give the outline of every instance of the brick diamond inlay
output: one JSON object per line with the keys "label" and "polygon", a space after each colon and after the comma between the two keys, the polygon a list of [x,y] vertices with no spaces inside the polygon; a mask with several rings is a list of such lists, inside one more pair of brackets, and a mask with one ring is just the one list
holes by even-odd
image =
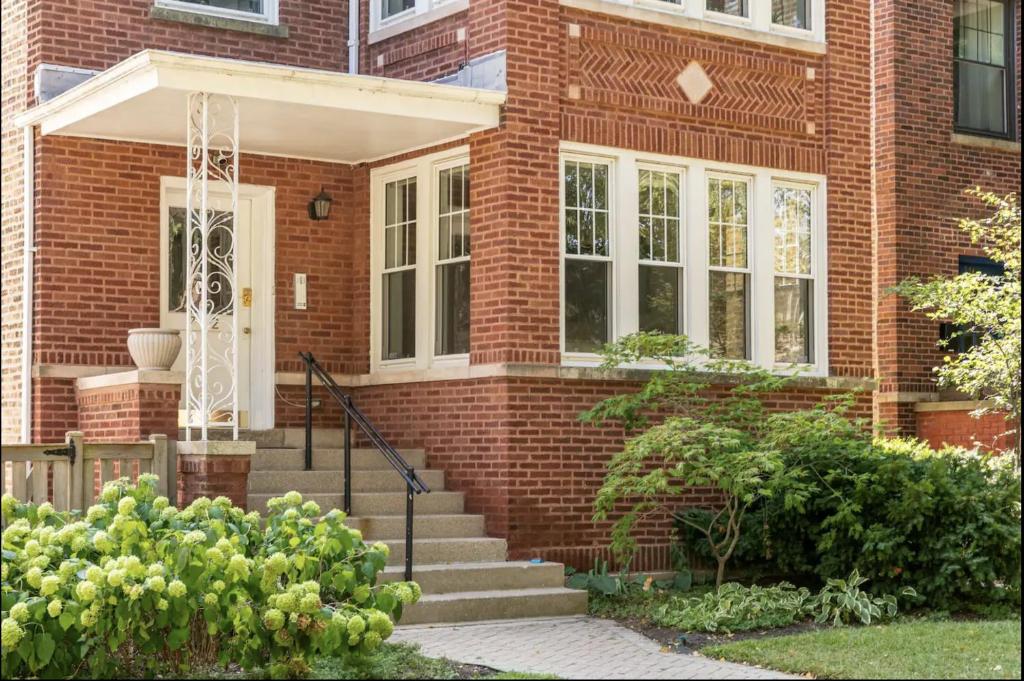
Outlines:
{"label": "brick diamond inlay", "polygon": [[711,90],[714,85],[702,66],[696,61],[691,61],[679,75],[676,80],[685,95],[692,104],[697,104],[701,102]]}

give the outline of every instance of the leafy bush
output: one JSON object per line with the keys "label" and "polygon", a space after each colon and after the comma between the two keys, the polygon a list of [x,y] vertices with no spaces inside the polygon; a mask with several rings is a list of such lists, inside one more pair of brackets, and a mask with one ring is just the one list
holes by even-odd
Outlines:
{"label": "leafy bush", "polygon": [[155,493],[155,477],[142,475],[136,487],[123,480],[105,486],[99,502],[84,513],[56,513],[50,504],[22,504],[6,494],[3,498],[2,635],[2,659],[5,676],[72,677],[114,677],[187,673],[191,668],[234,662],[248,669],[267,665],[274,677],[302,675],[317,654],[347,656],[372,653],[391,633],[404,605],[417,601],[420,589],[413,583],[375,585],[389,555],[386,544],[365,545],[359,532],[344,526],[345,515],[334,509],[318,520],[320,508],[294,491],[272,501],[264,530],[259,513],[244,513],[223,496],[213,501],[201,497],[180,512]]}
{"label": "leafy bush", "polygon": [[796,587],[786,581],[769,587],[753,586],[748,587],[735,583],[724,584],[715,591],[698,598],[679,597],[664,604],[655,612],[654,622],[660,625],[689,631],[728,632],[784,627],[805,620],[813,608],[814,597],[808,589]]}
{"label": "leafy bush", "polygon": [[[898,601],[895,595],[889,594],[879,597],[870,595],[859,588],[868,581],[855,570],[847,579],[829,579],[826,585],[818,594],[814,606],[817,611],[816,621],[820,623],[832,621],[833,625],[850,622],[855,618],[865,625],[869,625],[874,621],[894,618],[898,611]],[[917,595],[912,588],[906,587],[900,595],[912,597]]]}
{"label": "leafy bush", "polygon": [[[832,579],[857,571],[871,581],[871,591],[878,594],[900,594],[906,586],[915,590],[925,606],[937,610],[954,611],[1002,603],[1020,605],[1021,563],[1020,478],[1009,459],[955,449],[936,451],[915,440],[872,439],[863,422],[848,417],[850,398],[804,411],[773,415],[766,430],[766,444],[780,451],[791,476],[786,480],[800,491],[794,495],[782,490],[755,512],[767,514],[774,561],[785,574]],[[780,498],[800,499],[788,508]]]}
{"label": "leafy bush", "polygon": [[607,596],[620,595],[635,589],[646,591],[652,587],[662,589],[689,590],[693,581],[691,572],[685,569],[677,572],[672,579],[656,580],[652,577],[639,574],[630,575],[625,568],[617,575],[609,574],[607,561],[595,559],[594,567],[586,572],[578,572],[572,567],[566,567],[566,586],[573,589],[586,590],[593,594]]}

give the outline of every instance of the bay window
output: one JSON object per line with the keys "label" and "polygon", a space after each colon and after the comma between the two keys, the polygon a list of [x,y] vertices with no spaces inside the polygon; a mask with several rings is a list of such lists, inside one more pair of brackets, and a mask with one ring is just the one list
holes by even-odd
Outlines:
{"label": "bay window", "polygon": [[611,267],[611,248],[609,234],[609,182],[610,168],[608,164],[568,159],[563,166],[564,226],[564,309],[565,349],[569,352],[597,352],[610,339]]}
{"label": "bay window", "polygon": [[954,7],[954,82],[955,126],[961,131],[1001,137],[1012,137],[1014,132],[1015,114],[1013,91],[1014,85],[1014,6],[1004,0],[957,0]]}
{"label": "bay window", "polygon": [[826,245],[824,176],[563,142],[561,170],[562,258],[562,363],[589,367],[599,362],[603,344],[638,331],[684,334],[718,358],[748,360],[762,367],[784,371],[797,364],[806,374],[828,374],[827,314]]}
{"label": "bay window", "polygon": [[734,176],[712,176],[708,182],[709,278],[709,346],[714,356],[731,359],[749,359],[749,270],[748,254],[749,178]]}

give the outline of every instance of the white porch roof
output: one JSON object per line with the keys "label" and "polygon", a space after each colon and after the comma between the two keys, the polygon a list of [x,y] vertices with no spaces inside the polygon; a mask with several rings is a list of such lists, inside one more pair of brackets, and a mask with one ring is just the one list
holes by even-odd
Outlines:
{"label": "white porch roof", "polygon": [[186,137],[187,96],[196,91],[232,96],[239,102],[241,152],[349,163],[365,162],[436,144],[498,125],[501,105],[506,101],[504,92],[208,57],[146,49],[47,102],[24,113],[15,119],[18,126],[39,125],[42,135],[58,135],[185,146]]}

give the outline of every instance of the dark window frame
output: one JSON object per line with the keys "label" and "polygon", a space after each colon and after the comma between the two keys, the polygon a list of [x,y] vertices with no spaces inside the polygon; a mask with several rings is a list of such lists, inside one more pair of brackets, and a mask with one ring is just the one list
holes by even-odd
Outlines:
{"label": "dark window frame", "polygon": [[[966,331],[959,325],[948,322],[942,322],[939,329],[940,340],[947,342],[945,349],[959,353],[964,353],[979,342],[979,333]],[[994,277],[1002,277],[1005,273],[1005,266],[984,256],[973,256],[959,255],[958,270],[959,274],[970,272],[975,272]]]}
{"label": "dark window frame", "polygon": [[963,59],[957,56],[956,23],[957,10],[962,0],[956,0],[953,4],[953,57],[952,61],[953,81],[953,124],[956,132],[966,134],[1004,140],[1017,141],[1016,78],[1016,3],[1012,0],[992,0],[1003,4],[1004,32],[1003,36],[1005,73],[1004,102],[1006,126],[1006,133],[1001,133],[985,130],[980,130],[960,125],[959,105],[960,71],[959,65],[961,61],[982,64],[973,60]]}

